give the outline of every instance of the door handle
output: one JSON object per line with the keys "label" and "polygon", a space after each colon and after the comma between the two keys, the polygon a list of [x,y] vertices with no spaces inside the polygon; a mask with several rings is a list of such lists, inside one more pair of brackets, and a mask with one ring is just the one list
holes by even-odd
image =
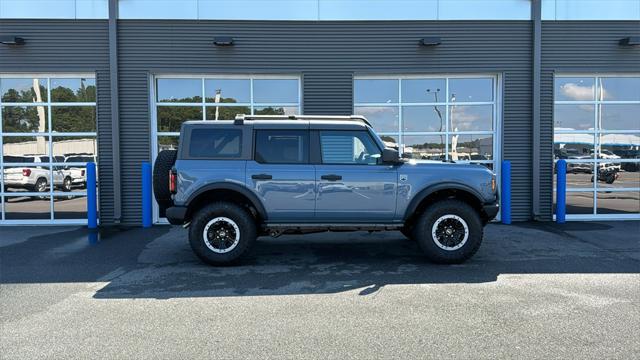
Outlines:
{"label": "door handle", "polygon": [[329,174],[331,175],[322,175],[321,178],[323,180],[333,181],[342,180],[342,176],[333,174]]}
{"label": "door handle", "polygon": [[266,174],[255,174],[251,176],[252,179],[259,180],[268,180],[272,179],[272,175]]}

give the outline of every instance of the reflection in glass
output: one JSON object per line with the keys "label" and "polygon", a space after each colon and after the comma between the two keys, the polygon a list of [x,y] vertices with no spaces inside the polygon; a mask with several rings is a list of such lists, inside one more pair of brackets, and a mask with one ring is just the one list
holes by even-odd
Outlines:
{"label": "reflection in glass", "polygon": [[449,110],[450,126],[449,131],[491,131],[493,128],[493,105],[452,105]]}
{"label": "reflection in glass", "polygon": [[555,101],[591,101],[595,100],[595,79],[590,77],[582,78],[584,77],[556,77],[554,81],[554,93]]}
{"label": "reflection in glass", "polygon": [[604,77],[600,79],[600,85],[598,89],[599,93],[598,98],[603,101],[640,101],[640,77]]}
{"label": "reflection in glass", "polygon": [[250,114],[251,110],[249,106],[206,106],[206,120],[233,120],[237,114]]}
{"label": "reflection in glass", "polygon": [[399,119],[398,108],[397,106],[391,107],[376,107],[358,106],[354,108],[355,114],[365,116],[377,132],[399,132]]}
{"label": "reflection in glass", "polygon": [[424,132],[441,132],[445,131],[445,115],[446,117],[444,106],[433,106],[430,105],[426,106],[404,106],[402,109],[402,115],[403,131]]}
{"label": "reflection in glass", "polygon": [[640,214],[640,192],[636,191],[620,192],[610,192],[598,191],[597,196],[597,210],[598,214]]}
{"label": "reflection in glass", "polygon": [[179,138],[178,136],[159,136],[158,139],[158,152],[165,150],[177,150],[178,146]]}
{"label": "reflection in glass", "polygon": [[51,106],[52,120],[52,127],[55,132],[96,132],[96,106]]}
{"label": "reflection in glass", "polygon": [[157,80],[157,102],[185,102],[187,103],[202,102],[202,86],[201,79],[180,79],[162,78]]}
{"label": "reflection in glass", "polygon": [[87,219],[87,203],[86,196],[68,195],[70,196],[55,196],[54,199],[53,210],[54,208],[54,219]]}
{"label": "reflection in glass", "polygon": [[578,105],[568,104],[556,104],[554,107],[554,130],[593,130],[595,123],[595,109],[594,105],[582,104]]}
{"label": "reflection in glass", "polygon": [[205,79],[205,101],[215,103],[249,103],[251,100],[251,87],[249,79]]}
{"label": "reflection in glass", "polygon": [[403,138],[403,157],[416,159],[433,160],[444,160],[445,158],[444,148],[445,148],[446,135],[411,136],[405,135]]}
{"label": "reflection in glass", "polygon": [[568,134],[560,133],[554,133],[554,155],[555,159],[563,159],[584,160],[593,159],[594,141],[595,139],[593,134],[586,134],[572,133]]}
{"label": "reflection in glass", "polygon": [[254,115],[292,115],[299,114],[298,107],[294,106],[270,106],[266,107],[254,107]]}
{"label": "reflection in glass", "polygon": [[23,102],[27,103],[36,102],[45,102],[48,100],[47,95],[47,83],[46,79],[18,78],[2,78],[0,81],[0,90],[2,102]]}
{"label": "reflection in glass", "polygon": [[41,220],[50,219],[50,199],[48,196],[38,197],[14,196],[4,196],[5,201],[4,205],[5,213],[5,220]]}
{"label": "reflection in glass", "polygon": [[189,120],[202,120],[203,115],[201,106],[157,106],[158,131],[163,132],[179,132],[182,123]]}
{"label": "reflection in glass", "polygon": [[453,78],[449,80],[449,98],[450,102],[488,102],[493,101],[493,78],[484,78],[462,79]]}
{"label": "reflection in glass", "polygon": [[21,132],[48,132],[47,110],[45,106],[2,106],[2,130],[4,133]]}
{"label": "reflection in glass", "polygon": [[608,162],[599,162],[599,168],[601,172],[604,171],[615,172],[616,176],[614,181],[612,183],[608,183],[605,181],[601,181],[597,184],[599,189],[614,188],[632,188],[636,189],[640,188],[640,162],[623,163],[606,161]]}
{"label": "reflection in glass", "polygon": [[386,148],[387,147],[397,149],[399,148],[399,145],[398,136],[394,135],[380,135],[380,138],[383,142]]}
{"label": "reflection in glass", "polygon": [[640,104],[603,104],[599,106],[601,110],[600,119],[600,127],[604,130],[640,130]]}
{"label": "reflection in glass", "polygon": [[451,148],[450,153],[450,159],[456,161],[472,161],[493,160],[493,137],[490,135],[450,135],[449,147]]}
{"label": "reflection in glass", "polygon": [[55,136],[54,136],[53,139],[53,157],[54,162],[71,162],[70,158],[74,158],[72,162],[96,162],[97,160],[96,153],[97,155],[97,142],[96,138],[92,136],[88,137]]}
{"label": "reflection in glass", "polygon": [[297,79],[255,79],[253,82],[253,99],[254,103],[263,103],[267,104],[280,103],[297,103],[299,98],[298,95],[298,85],[299,83]]}
{"label": "reflection in glass", "polygon": [[51,86],[51,92],[52,102],[96,102],[96,86],[94,78],[53,78],[50,80]]}
{"label": "reflection in glass", "polygon": [[[594,186],[592,179],[593,163],[574,163],[568,162],[567,167],[566,184],[567,188],[593,188]],[[557,187],[557,176],[553,176],[554,189],[558,188]]]}
{"label": "reflection in glass", "polygon": [[605,134],[599,134],[599,145],[598,158],[616,160],[614,159],[628,158],[639,152],[640,144],[640,133],[630,134],[614,134],[609,133]]}
{"label": "reflection in glass", "polygon": [[361,103],[398,103],[398,79],[358,79],[354,81],[354,101],[356,104]]}
{"label": "reflection in glass", "polygon": [[401,87],[402,95],[402,103],[431,103],[446,102],[446,79],[403,79]]}
{"label": "reflection in glass", "polygon": [[594,197],[593,192],[566,192],[566,214],[593,214],[594,201]]}
{"label": "reflection in glass", "polygon": [[[29,157],[31,161],[18,161],[20,162],[35,162],[39,162],[42,156],[44,161],[48,161],[49,149],[49,140],[48,136],[3,136],[3,157],[7,162],[6,158],[10,156],[17,157]],[[11,161],[14,162],[19,162],[17,161]]]}
{"label": "reflection in glass", "polygon": [[34,162],[33,165],[29,164],[24,164],[17,166],[7,166],[6,162],[3,171],[3,183],[5,187],[5,191],[10,193],[19,192],[48,192],[51,182],[50,166],[43,166],[38,162]]}

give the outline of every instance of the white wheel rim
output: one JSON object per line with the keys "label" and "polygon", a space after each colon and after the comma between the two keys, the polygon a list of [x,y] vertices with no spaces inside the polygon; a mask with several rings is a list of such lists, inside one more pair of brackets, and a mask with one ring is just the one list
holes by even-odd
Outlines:
{"label": "white wheel rim", "polygon": [[448,251],[454,251],[464,246],[468,240],[469,236],[469,228],[465,220],[458,216],[451,214],[447,214],[438,218],[432,227],[432,239],[437,246],[442,249]]}
{"label": "white wheel rim", "polygon": [[[232,220],[226,217],[216,217],[208,222],[204,228],[202,235],[206,246],[212,251],[216,253],[226,253],[231,251],[238,246],[240,238],[240,231],[238,225]],[[233,233],[229,232],[233,229]]]}

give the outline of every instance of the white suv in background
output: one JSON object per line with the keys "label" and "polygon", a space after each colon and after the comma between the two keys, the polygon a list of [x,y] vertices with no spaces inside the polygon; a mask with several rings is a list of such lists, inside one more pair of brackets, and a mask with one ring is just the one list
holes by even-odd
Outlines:
{"label": "white suv in background", "polygon": [[[49,168],[37,165],[41,163],[47,163],[49,159],[48,156],[36,155],[26,155],[24,156],[4,156],[3,182],[5,190],[12,189],[23,189],[29,192],[47,192],[51,183]],[[53,176],[53,187],[64,192],[71,191],[72,182],[72,178],[68,170],[54,167]],[[11,163],[22,163],[17,166],[12,166]],[[32,163],[34,165],[25,165]]]}
{"label": "white suv in background", "polygon": [[[86,165],[70,165],[65,167],[65,169],[71,177],[73,186],[78,185],[83,187],[81,188],[86,188]],[[96,156],[92,154],[86,153],[71,153],[65,154],[64,163],[83,163],[92,162],[96,163]]]}

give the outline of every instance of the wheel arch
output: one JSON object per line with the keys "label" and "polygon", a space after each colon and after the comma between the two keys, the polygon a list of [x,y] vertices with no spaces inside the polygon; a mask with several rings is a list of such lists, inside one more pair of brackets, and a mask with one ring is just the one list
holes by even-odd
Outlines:
{"label": "wheel arch", "polygon": [[211,201],[222,201],[226,200],[240,203],[248,208],[252,214],[256,219],[263,220],[267,220],[267,212],[259,198],[255,194],[245,187],[238,184],[221,182],[206,185],[191,195],[184,204],[187,208],[186,218],[190,219],[194,212]]}
{"label": "wheel arch", "polygon": [[403,219],[406,222],[410,222],[430,204],[440,200],[454,198],[466,202],[476,210],[480,214],[482,214],[482,206],[484,203],[482,196],[474,189],[464,184],[449,182],[447,183],[439,184],[428,187],[420,191],[411,201],[405,212]]}

